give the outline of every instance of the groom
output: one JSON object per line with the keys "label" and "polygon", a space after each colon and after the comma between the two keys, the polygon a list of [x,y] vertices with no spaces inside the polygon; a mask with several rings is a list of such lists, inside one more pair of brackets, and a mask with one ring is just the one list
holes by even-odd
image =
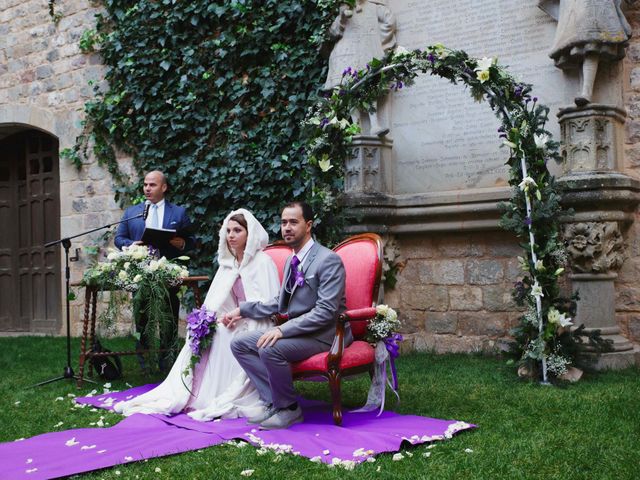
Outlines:
{"label": "groom", "polygon": [[[231,350],[256,387],[261,398],[269,406],[264,414],[248,419],[250,423],[259,423],[262,430],[281,429],[303,421],[302,411],[297,403],[290,364],[329,350],[334,337],[337,317],[345,311],[345,269],[338,255],[313,240],[311,234],[314,213],[306,202],[292,202],[283,209],[281,220],[281,232],[286,244],[295,252],[287,261],[284,273],[284,280],[278,297],[268,302],[244,302],[236,309],[226,314],[222,322],[230,329],[241,318],[261,319],[277,313],[286,314],[287,322],[264,331],[256,331],[239,334],[231,343]],[[352,341],[351,329],[347,323],[346,330],[346,346]]]}

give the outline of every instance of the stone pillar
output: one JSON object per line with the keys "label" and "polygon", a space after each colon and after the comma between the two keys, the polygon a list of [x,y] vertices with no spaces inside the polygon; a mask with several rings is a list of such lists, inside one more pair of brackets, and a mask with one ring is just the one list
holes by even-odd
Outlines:
{"label": "stone pillar", "polygon": [[640,201],[640,182],[620,172],[622,154],[623,128],[626,115],[623,109],[606,105],[590,104],[583,108],[572,107],[560,110],[558,115],[561,129],[561,152],[564,162],[564,174],[557,182],[563,190],[563,204],[575,212],[564,219],[564,237],[571,260],[571,280],[573,290],[579,293],[575,325],[585,324],[587,331],[600,330],[602,337],[613,342],[613,351],[599,356],[595,368],[623,368],[634,363],[633,345],[620,334],[615,315],[615,282],[617,274],[625,259],[625,249],[623,233],[634,220],[634,211]]}
{"label": "stone pillar", "polygon": [[391,163],[391,151],[394,140],[384,137],[359,135],[353,138],[352,156],[346,160],[345,169],[345,193],[352,195],[365,194],[391,194],[393,187],[393,171]]}
{"label": "stone pillar", "polygon": [[558,116],[561,129],[561,138],[562,142],[561,151],[564,161],[564,174],[568,175],[584,173],[615,171],[619,169],[617,162],[618,154],[623,154],[622,146],[624,135],[624,125],[626,114],[624,110],[616,107],[605,105],[591,104],[584,108],[573,107],[561,109]]}

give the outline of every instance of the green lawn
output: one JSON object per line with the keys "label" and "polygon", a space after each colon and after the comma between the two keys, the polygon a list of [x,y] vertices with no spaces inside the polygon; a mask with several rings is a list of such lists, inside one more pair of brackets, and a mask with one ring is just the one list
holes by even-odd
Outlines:
{"label": "green lawn", "polygon": [[[251,479],[314,478],[544,479],[640,479],[640,373],[638,369],[585,375],[578,384],[561,387],[547,387],[517,379],[513,370],[500,359],[476,356],[415,354],[405,356],[398,361],[402,401],[396,411],[440,418],[461,420],[477,424],[479,428],[458,435],[446,442],[438,442],[429,450],[424,445],[402,449],[405,459],[393,461],[390,453],[377,457],[376,462],[364,464],[350,471],[315,464],[304,458],[270,453],[260,456],[253,447],[240,448],[226,445],[116,467],[79,476],[86,479],[157,478],[211,479],[224,478],[242,478],[240,471],[254,469]],[[28,388],[34,383],[61,374],[66,358],[64,338],[20,337],[0,339],[0,441],[8,441],[50,431],[91,426],[102,417],[111,426],[122,417],[101,410],[75,409],[68,394],[83,395],[96,387],[87,384],[79,391],[67,380],[36,388]],[[126,389],[125,381],[133,385],[159,380],[141,376],[134,358],[125,357],[125,379],[113,383],[112,389]],[[344,389],[345,402],[354,407],[366,399],[367,383],[363,380],[347,383]],[[304,396],[329,399],[325,385],[299,384]],[[108,349],[129,349],[130,339],[113,339],[105,342]],[[73,340],[72,366],[77,369],[79,341]]]}

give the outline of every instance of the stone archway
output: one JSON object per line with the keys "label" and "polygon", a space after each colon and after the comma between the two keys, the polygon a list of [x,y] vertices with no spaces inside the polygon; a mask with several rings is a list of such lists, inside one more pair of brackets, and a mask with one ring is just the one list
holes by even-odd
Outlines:
{"label": "stone archway", "polygon": [[60,256],[55,248],[44,249],[44,244],[60,237],[60,210],[59,147],[58,139],[51,134],[20,124],[0,125],[0,221],[5,231],[0,238],[0,331],[58,333],[61,323],[61,271]]}

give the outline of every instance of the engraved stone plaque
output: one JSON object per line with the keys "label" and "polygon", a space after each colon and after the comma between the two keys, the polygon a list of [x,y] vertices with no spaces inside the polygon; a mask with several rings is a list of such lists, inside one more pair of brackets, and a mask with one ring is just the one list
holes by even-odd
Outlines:
{"label": "engraved stone plaque", "polygon": [[[486,102],[476,104],[465,87],[434,76],[421,75],[414,85],[394,93],[391,103],[391,134],[393,138],[394,194],[413,194],[487,188],[505,186],[508,182],[506,162],[509,153],[506,147],[500,148],[502,142],[497,133],[499,122]],[[539,0],[428,0],[390,0],[389,5],[397,18],[397,43],[408,49],[422,48],[437,42],[453,49],[462,49],[476,57],[496,57],[518,79],[534,85],[533,94],[551,109],[547,127],[558,140],[559,128],[555,114],[561,106],[570,105],[577,86],[577,76],[568,76],[555,67],[548,55],[555,34],[556,22],[536,6]]]}

